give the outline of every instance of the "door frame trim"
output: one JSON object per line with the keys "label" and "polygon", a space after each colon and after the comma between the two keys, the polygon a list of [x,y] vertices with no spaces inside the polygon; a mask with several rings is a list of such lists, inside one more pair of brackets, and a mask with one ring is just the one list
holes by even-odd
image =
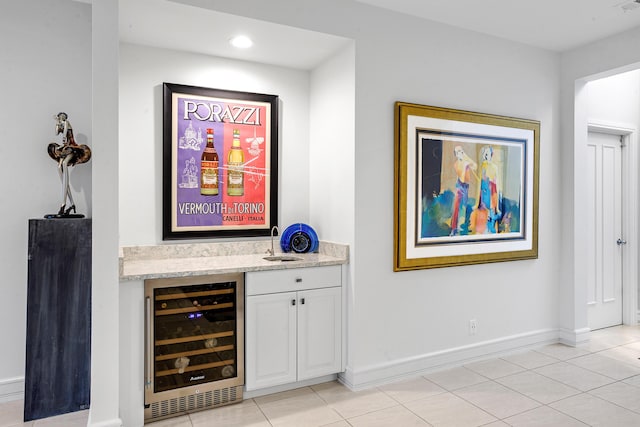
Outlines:
{"label": "door frame trim", "polygon": [[636,217],[638,210],[638,171],[636,167],[638,156],[637,137],[637,130],[633,125],[596,121],[589,121],[587,125],[588,132],[596,132],[617,135],[621,135],[624,139],[624,149],[622,157],[622,222],[623,238],[628,241],[622,253],[622,321],[624,325],[636,325],[638,321],[638,266],[636,261],[638,257],[638,229]]}

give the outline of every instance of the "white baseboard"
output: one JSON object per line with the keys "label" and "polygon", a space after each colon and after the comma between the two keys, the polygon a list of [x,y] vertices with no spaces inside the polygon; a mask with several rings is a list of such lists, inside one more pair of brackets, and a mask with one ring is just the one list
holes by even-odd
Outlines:
{"label": "white baseboard", "polygon": [[459,366],[480,360],[503,356],[521,350],[558,342],[560,333],[557,329],[550,329],[521,334],[441,351],[369,366],[354,371],[348,367],[345,372],[338,375],[339,381],[349,388],[355,391],[365,389],[408,378],[427,374],[435,371]]}
{"label": "white baseboard", "polygon": [[572,346],[577,346],[588,342],[590,338],[590,328],[583,328],[575,330],[561,329],[559,332],[559,342]]}
{"label": "white baseboard", "polygon": [[24,393],[25,381],[24,377],[14,377],[16,378],[0,379],[0,402],[7,402],[22,399],[24,399]]}

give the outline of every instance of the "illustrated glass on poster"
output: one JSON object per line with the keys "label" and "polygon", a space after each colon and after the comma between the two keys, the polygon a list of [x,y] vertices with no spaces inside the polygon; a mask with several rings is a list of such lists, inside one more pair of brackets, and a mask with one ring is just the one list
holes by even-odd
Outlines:
{"label": "illustrated glass on poster", "polygon": [[163,88],[164,103],[163,216],[163,239],[251,236],[269,235],[271,228],[277,221],[277,115],[278,97],[274,95],[248,93],[164,83]]}
{"label": "illustrated glass on poster", "polygon": [[537,226],[539,122],[521,119],[404,103],[396,103],[396,143],[395,240],[394,271],[537,258]]}

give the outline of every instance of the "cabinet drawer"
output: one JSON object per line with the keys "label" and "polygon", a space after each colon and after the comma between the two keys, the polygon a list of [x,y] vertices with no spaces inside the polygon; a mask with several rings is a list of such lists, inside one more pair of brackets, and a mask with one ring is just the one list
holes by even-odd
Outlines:
{"label": "cabinet drawer", "polygon": [[341,265],[328,266],[290,269],[282,270],[275,270],[245,273],[245,285],[246,295],[255,295],[303,290],[330,287],[341,286]]}

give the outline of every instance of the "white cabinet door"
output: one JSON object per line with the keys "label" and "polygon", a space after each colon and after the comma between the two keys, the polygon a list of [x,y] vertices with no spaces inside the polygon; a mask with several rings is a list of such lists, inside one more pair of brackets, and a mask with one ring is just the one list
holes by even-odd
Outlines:
{"label": "white cabinet door", "polygon": [[297,378],[296,371],[296,307],[297,301],[295,292],[251,296],[247,298],[246,315],[246,389],[251,390],[283,384],[295,382]]}
{"label": "white cabinet door", "polygon": [[298,381],[335,373],[341,371],[341,331],[342,327],[341,292],[341,287],[332,287],[298,292]]}

